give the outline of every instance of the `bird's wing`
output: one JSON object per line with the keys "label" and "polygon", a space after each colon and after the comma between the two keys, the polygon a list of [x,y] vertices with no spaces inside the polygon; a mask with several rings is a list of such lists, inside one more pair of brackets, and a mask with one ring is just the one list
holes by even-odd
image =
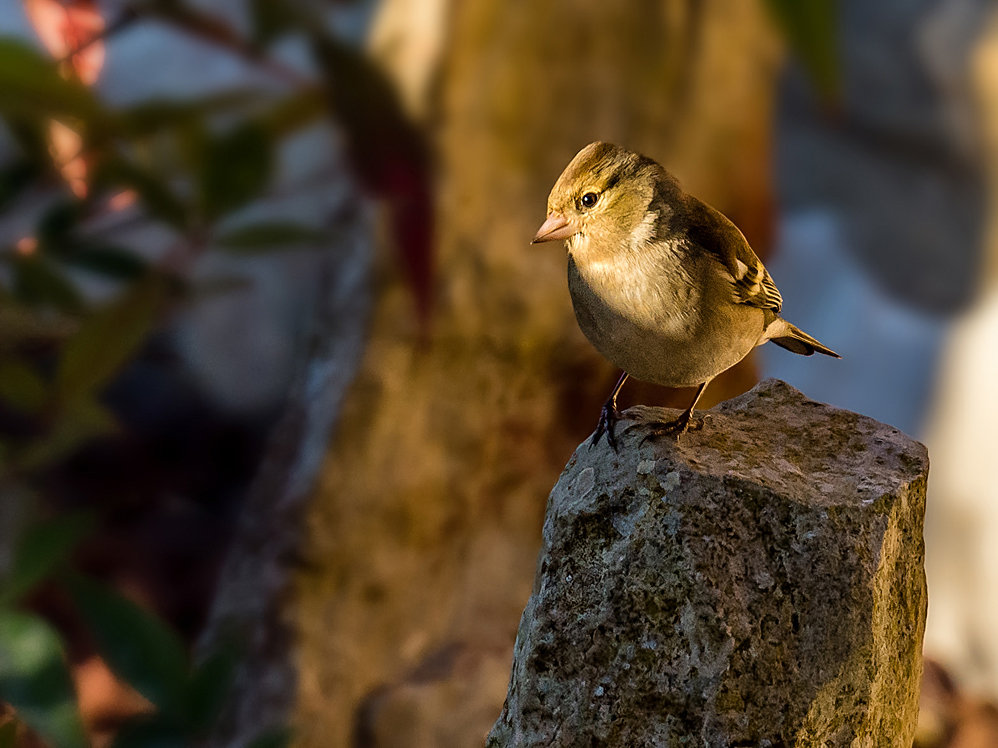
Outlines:
{"label": "bird's wing", "polygon": [[782,297],[765,267],[756,255],[739,229],[721,213],[690,195],[687,203],[690,213],[686,237],[720,262],[732,282],[735,302],[778,312],[782,309]]}

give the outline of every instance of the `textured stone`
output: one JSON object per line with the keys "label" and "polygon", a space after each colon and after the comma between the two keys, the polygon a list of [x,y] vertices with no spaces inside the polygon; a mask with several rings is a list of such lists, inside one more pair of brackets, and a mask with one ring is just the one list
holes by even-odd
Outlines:
{"label": "textured stone", "polygon": [[487,742],[489,748],[512,746],[702,746],[891,747],[911,745],[917,713],[926,594],[923,566],[922,522],[928,461],[925,448],[892,428],[868,418],[811,401],[783,382],[769,380],[711,411],[702,430],[686,433],[676,445],[671,439],[642,443],[647,418],[674,418],[675,412],[632,407],[616,455],[603,442],[593,450],[585,443],[575,453],[549,499],[533,593],[520,623],[507,702]]}

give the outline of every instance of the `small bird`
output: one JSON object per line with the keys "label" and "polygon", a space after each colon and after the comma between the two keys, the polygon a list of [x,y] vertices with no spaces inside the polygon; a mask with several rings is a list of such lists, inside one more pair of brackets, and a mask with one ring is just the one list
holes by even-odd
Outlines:
{"label": "small bird", "polygon": [[548,198],[548,214],[531,243],[565,240],[568,252],[568,285],[578,325],[596,350],[624,371],[603,407],[591,445],[597,444],[604,432],[611,447],[616,451],[617,396],[628,376],[669,387],[697,387],[691,406],[674,422],[652,424],[652,435],[680,435],[692,426],[694,408],[707,384],[767,340],[800,356],[820,353],[840,359],[836,353],[779,316],[783,300],[771,277],[738,228],[720,212],[685,192],[675,177],[654,160],[609,143],[595,142],[582,149],[559,177]]}

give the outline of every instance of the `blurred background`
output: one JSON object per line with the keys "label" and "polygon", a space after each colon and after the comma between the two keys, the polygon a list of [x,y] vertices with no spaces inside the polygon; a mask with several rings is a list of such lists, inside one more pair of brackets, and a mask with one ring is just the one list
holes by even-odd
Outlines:
{"label": "blurred background", "polygon": [[[803,359],[768,346],[711,384],[705,408],[777,375],[814,398],[882,419],[929,445],[932,465],[925,545],[930,600],[919,746],[998,747],[998,489],[989,471],[998,451],[998,7],[984,0],[640,0],[615,4],[584,0],[6,0],[0,3],[0,572],[0,746],[200,746],[417,748],[479,746],[504,702],[518,618],[530,592],[547,494],[576,445],[590,434],[618,373],[586,343],[573,320],[561,248],[529,245],[553,182],[580,147],[599,138],[651,155],[739,225],[782,289],[787,317],[843,355],[843,361]],[[621,404],[685,405],[690,395],[631,382]]]}

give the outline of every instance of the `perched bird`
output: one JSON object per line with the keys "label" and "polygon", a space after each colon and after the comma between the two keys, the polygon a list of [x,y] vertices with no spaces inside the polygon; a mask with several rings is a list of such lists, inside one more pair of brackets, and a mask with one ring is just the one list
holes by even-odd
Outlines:
{"label": "perched bird", "polygon": [[568,284],[577,321],[584,334],[602,355],[624,371],[603,407],[592,444],[596,445],[604,432],[615,450],[616,398],[628,376],[669,387],[697,387],[691,406],[674,422],[653,424],[653,434],[681,434],[690,427],[694,408],[708,382],[744,358],[754,347],[768,341],[803,356],[816,352],[839,358],[836,353],[779,316],[783,300],[772,279],[738,228],[721,213],[684,191],[676,179],[654,160],[609,143],[595,142],[582,149],[559,177],[549,196],[547,218],[534,237],[532,243],[565,240],[568,252]]}

